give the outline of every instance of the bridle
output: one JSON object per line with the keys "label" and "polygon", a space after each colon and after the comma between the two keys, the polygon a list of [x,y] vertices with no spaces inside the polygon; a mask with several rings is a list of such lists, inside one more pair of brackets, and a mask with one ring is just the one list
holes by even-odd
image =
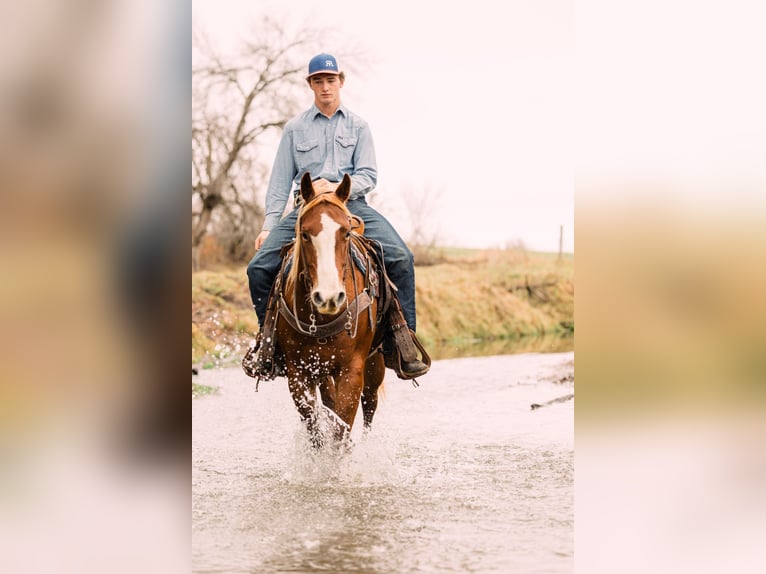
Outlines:
{"label": "bridle", "polygon": [[[310,323],[306,323],[298,318],[296,289],[294,290],[292,305],[288,305],[285,299],[283,286],[279,287],[279,311],[290,326],[300,334],[316,338],[320,344],[326,343],[327,338],[337,335],[345,330],[351,338],[355,338],[357,334],[360,314],[369,307],[373,301],[366,286],[360,293],[358,289],[357,275],[353,270],[354,263],[351,249],[352,243],[360,236],[352,230],[361,226],[360,224],[354,225],[355,219],[342,202],[329,192],[320,194],[302,207],[296,222],[296,237],[300,237],[302,216],[313,206],[321,202],[326,202],[340,207],[348,217],[351,229],[343,260],[342,280],[345,286],[347,274],[351,272],[353,287],[354,299],[346,298],[346,304],[345,313],[341,312],[337,317],[327,323],[316,324],[315,305],[309,298],[308,303],[312,309],[309,317]],[[307,267],[303,249],[298,249],[298,261],[293,261],[293,265],[299,265],[298,279],[302,281],[307,291],[311,290],[310,279],[306,272]],[[282,271],[277,279],[281,284]]]}

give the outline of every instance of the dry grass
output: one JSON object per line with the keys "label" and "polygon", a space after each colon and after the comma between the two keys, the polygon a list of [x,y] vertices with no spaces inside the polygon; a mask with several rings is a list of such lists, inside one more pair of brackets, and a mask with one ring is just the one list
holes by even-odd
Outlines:
{"label": "dry grass", "polygon": [[258,330],[257,319],[251,305],[245,270],[237,268],[218,271],[202,271],[192,274],[192,362],[211,366],[239,359]]}
{"label": "dry grass", "polygon": [[432,342],[466,339],[486,339],[516,337],[569,331],[573,329],[574,295],[572,258],[557,261],[555,255],[530,253],[517,251],[483,251],[472,254],[461,254],[446,262],[416,269],[418,316],[418,331],[424,340]]}
{"label": "dry grass", "polygon": [[[571,332],[574,327],[574,265],[571,255],[558,262],[556,254],[540,254],[517,250],[486,251],[442,248],[438,259],[427,266],[416,266],[416,275],[419,337],[427,344],[451,342],[516,338],[535,335]],[[244,266],[196,272],[192,277],[192,362],[206,366],[229,363],[239,359],[258,328],[256,317],[251,305]]]}

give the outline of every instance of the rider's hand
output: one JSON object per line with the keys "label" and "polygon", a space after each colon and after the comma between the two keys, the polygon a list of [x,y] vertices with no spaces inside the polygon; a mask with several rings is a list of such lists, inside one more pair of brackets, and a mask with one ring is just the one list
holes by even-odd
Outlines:
{"label": "rider's hand", "polygon": [[254,242],[255,251],[258,251],[262,245],[264,241],[269,234],[270,232],[267,230],[262,230],[256,238]]}
{"label": "rider's hand", "polygon": [[312,182],[315,193],[320,194],[318,193],[332,192],[336,190],[339,184],[331,182],[323,178],[321,178]]}

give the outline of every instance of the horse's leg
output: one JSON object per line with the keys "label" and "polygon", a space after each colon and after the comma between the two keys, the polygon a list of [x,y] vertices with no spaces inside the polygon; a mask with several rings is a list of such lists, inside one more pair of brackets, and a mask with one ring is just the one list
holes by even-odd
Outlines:
{"label": "horse's leg", "polygon": [[350,427],[336,413],[336,397],[337,389],[335,381],[333,377],[328,375],[323,380],[319,387],[322,400],[322,404],[333,426],[333,432],[336,442],[340,442],[350,431]]}
{"label": "horse's leg", "polygon": [[303,378],[291,373],[288,377],[288,386],[295,405],[301,419],[306,426],[312,446],[318,448],[322,446],[321,434],[317,425],[316,394],[315,385],[311,382],[306,382]]}
{"label": "horse's leg", "polygon": [[344,428],[340,425],[336,425],[336,439],[342,440],[345,434],[351,432],[364,384],[364,377],[363,366],[360,361],[356,361],[344,369],[335,379],[336,391],[334,411],[345,424],[348,428]]}
{"label": "horse's leg", "polygon": [[334,381],[332,377],[326,376],[319,386],[322,404],[328,408],[334,411],[335,407],[335,398],[336,390]]}
{"label": "horse's leg", "polygon": [[369,431],[378,405],[378,391],[383,381],[385,374],[384,356],[380,353],[376,352],[366,360],[364,379],[364,389],[361,397],[365,431]]}

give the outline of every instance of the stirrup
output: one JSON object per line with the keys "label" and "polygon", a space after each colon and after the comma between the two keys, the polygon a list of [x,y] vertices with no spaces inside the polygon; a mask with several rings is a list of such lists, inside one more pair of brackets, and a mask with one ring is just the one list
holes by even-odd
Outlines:
{"label": "stirrup", "polygon": [[257,368],[257,353],[260,347],[260,334],[250,346],[241,361],[242,368],[246,375],[252,378],[258,378],[259,376]]}
{"label": "stirrup", "polygon": [[242,367],[245,374],[258,381],[263,380],[269,381],[283,374],[284,369],[277,368],[276,353],[272,354],[271,358],[262,357],[262,336],[260,332],[255,341],[248,350],[242,360]]}
{"label": "stirrup", "polygon": [[[394,370],[399,378],[405,380],[413,380],[413,384],[417,386],[416,378],[425,375],[431,367],[431,358],[420,341],[412,330],[408,329],[410,337],[410,342],[404,341],[401,336],[394,336],[391,353],[384,353],[384,360],[386,367]],[[425,370],[422,369],[414,373],[405,371],[402,363],[419,361],[424,364]],[[411,348],[404,350],[413,358],[408,361],[403,361],[400,344]],[[417,358],[417,351],[420,351],[421,359]]]}

